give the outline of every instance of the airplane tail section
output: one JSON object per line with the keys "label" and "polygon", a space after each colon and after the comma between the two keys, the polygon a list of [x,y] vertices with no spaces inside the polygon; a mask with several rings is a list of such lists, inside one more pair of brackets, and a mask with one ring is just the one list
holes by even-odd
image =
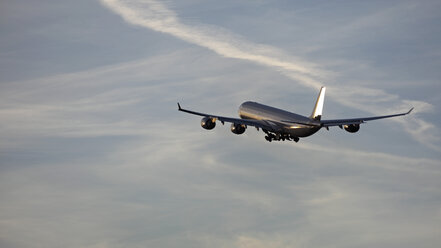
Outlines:
{"label": "airplane tail section", "polygon": [[316,101],[315,106],[311,115],[310,118],[316,120],[320,121],[321,119],[323,109],[326,87],[321,87],[320,92]]}

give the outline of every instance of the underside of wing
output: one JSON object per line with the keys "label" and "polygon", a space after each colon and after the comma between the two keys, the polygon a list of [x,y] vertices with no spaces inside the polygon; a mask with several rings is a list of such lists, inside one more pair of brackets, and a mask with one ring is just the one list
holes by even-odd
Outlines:
{"label": "underside of wing", "polygon": [[389,118],[393,117],[406,115],[410,113],[413,109],[412,107],[408,112],[397,114],[380,116],[368,117],[360,118],[342,119],[326,120],[322,120],[320,124],[324,127],[335,126],[350,125],[354,125],[363,123],[367,121],[375,120],[380,119]]}
{"label": "underside of wing", "polygon": [[224,122],[234,123],[235,124],[248,126],[252,126],[266,130],[273,131],[279,131],[279,127],[275,124],[264,120],[240,119],[240,118],[227,117],[210,114],[203,113],[185,109],[181,107],[179,103],[178,104],[178,110],[184,112],[195,115],[203,116],[203,117],[211,119],[213,122],[217,120],[224,124]]}

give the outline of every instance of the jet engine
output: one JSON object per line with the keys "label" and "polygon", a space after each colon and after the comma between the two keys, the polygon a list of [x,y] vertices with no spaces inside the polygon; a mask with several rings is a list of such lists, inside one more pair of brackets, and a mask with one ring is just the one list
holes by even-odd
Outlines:
{"label": "jet engine", "polygon": [[201,126],[205,129],[209,130],[213,129],[216,125],[215,119],[207,117],[203,117],[205,118],[202,118],[201,122]]}
{"label": "jet engine", "polygon": [[244,133],[246,129],[246,125],[241,124],[237,124],[233,123],[231,125],[231,131],[235,134],[239,135]]}
{"label": "jet engine", "polygon": [[350,124],[348,125],[344,125],[344,129],[348,132],[352,133],[356,133],[358,130],[359,132],[360,126],[359,124]]}

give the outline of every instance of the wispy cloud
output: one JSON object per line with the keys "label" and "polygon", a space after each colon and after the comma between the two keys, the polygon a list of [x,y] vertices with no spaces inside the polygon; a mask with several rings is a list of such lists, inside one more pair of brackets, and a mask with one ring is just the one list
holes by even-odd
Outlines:
{"label": "wispy cloud", "polygon": [[[143,1],[137,0],[122,1],[118,0],[100,0],[101,3],[119,15],[128,23],[172,35],[183,40],[209,49],[224,57],[246,60],[255,63],[273,68],[279,71],[304,86],[317,89],[322,85],[324,80],[329,80],[335,73],[323,69],[313,63],[291,56],[285,56],[286,52],[271,46],[253,43],[223,28],[193,23],[189,25],[182,23],[176,13],[160,2],[152,0]],[[385,114],[395,111],[402,111],[410,107],[410,103],[417,108],[413,113],[431,111],[432,105],[426,102],[402,99],[396,95],[380,90],[363,87],[342,85],[334,87],[329,91],[336,101],[343,105],[351,107],[374,114]],[[438,128],[415,115],[407,116],[405,121],[401,120],[394,120],[404,126],[405,130],[417,141],[435,150],[439,150],[440,133]]]}
{"label": "wispy cloud", "polygon": [[[166,132],[157,132],[167,123],[174,122],[179,116],[170,115],[162,116],[163,111],[175,111],[175,95],[169,99],[163,98],[179,86],[181,80],[173,80],[184,75],[191,83],[185,84],[185,88],[195,88],[203,91],[198,92],[193,90],[191,94],[199,100],[205,95],[204,88],[210,89],[210,85],[204,86],[204,76],[211,72],[196,75],[184,68],[186,74],[177,69],[178,65],[191,55],[197,56],[193,50],[162,55],[138,61],[134,61],[77,72],[20,82],[11,82],[1,86],[0,115],[3,124],[0,134],[4,139],[19,142],[21,137],[25,138],[42,137],[69,137],[80,138],[110,136],[141,136],[156,140],[162,144],[167,140],[175,140],[179,137],[187,141],[195,141],[191,137],[200,134],[199,129],[192,126],[182,134],[181,130],[171,129]],[[320,151],[356,161],[369,161],[380,166],[389,166],[389,169],[407,170],[426,169],[430,170],[437,161],[427,159],[398,156],[385,153],[368,152],[349,149],[334,149],[328,146],[302,142],[293,146],[295,150],[301,149],[313,152]],[[165,142],[165,147],[160,148],[157,144],[147,150],[159,149],[154,157],[165,159],[172,148],[178,150],[180,149]],[[166,69],[172,67],[177,71],[167,75],[168,80],[162,81],[163,73],[143,69],[153,67]],[[280,148],[288,154],[293,147],[285,144]],[[2,148],[11,148],[11,142],[0,142]],[[250,130],[255,135],[248,138],[261,140],[261,135]],[[194,63],[193,68],[199,68],[204,60]],[[422,133],[428,130],[414,129],[409,131]],[[391,162],[383,164],[376,163],[378,160]],[[213,67],[220,68],[223,64],[218,63]],[[138,157],[128,152],[128,157]],[[121,84],[122,80],[131,84]],[[423,168],[417,166],[422,164],[427,166]],[[368,95],[377,93],[367,91]],[[210,165],[209,159],[204,164]],[[157,112],[159,116],[151,116]],[[261,146],[265,146],[266,142],[262,142]],[[157,80],[163,82],[158,85]],[[191,146],[190,142],[184,146]],[[21,143],[13,146],[19,147]],[[229,64],[229,61],[221,61]],[[221,127],[219,131],[225,131]]]}
{"label": "wispy cloud", "polygon": [[[252,43],[240,36],[220,27],[192,23],[192,25],[188,25],[181,23],[175,12],[169,9],[161,2],[153,1],[142,1],[136,0],[132,1],[106,0],[99,0],[106,6],[116,13],[122,16],[128,23],[172,35],[178,38],[186,41],[209,49],[224,57],[240,59],[246,60],[264,65],[273,67],[280,70],[284,70],[308,75],[312,77],[326,76],[326,71],[317,68],[313,63],[309,63],[293,57],[287,57],[283,51],[273,47],[265,45]],[[318,81],[308,83],[318,89],[321,85]]]}
{"label": "wispy cloud", "polygon": [[[220,28],[220,33],[205,38],[222,39],[243,50],[303,65],[291,68],[269,65],[251,60],[227,59],[202,49],[193,47],[133,61],[68,73],[57,73],[52,69],[50,76],[21,81],[3,81],[0,85],[0,230],[0,246],[7,247],[93,247],[327,247],[381,246],[430,247],[441,242],[439,233],[441,188],[439,155],[421,145],[394,140],[378,147],[373,139],[361,143],[358,135],[377,135],[385,131],[361,132],[354,137],[339,130],[325,131],[298,143],[269,143],[262,140],[263,133],[250,129],[242,136],[233,135],[225,125],[207,132],[199,127],[199,118],[181,115],[176,109],[176,100],[185,99],[185,105],[221,114],[236,114],[234,106],[249,97],[259,97],[280,103],[280,90],[265,84],[272,79],[291,85],[290,78],[307,87],[298,87],[299,91],[316,87],[315,82],[327,71],[296,58],[290,58],[274,48],[260,52],[259,46]],[[362,110],[383,112],[388,104],[400,111],[410,105],[429,111],[433,106],[419,102],[407,102],[396,95],[369,88],[347,87],[347,91],[329,90],[331,97],[343,99],[345,104]],[[179,23],[175,13],[154,1],[145,1],[138,8],[154,5],[151,16],[171,15]],[[411,131],[426,134],[434,128],[416,122]],[[249,90],[239,92],[232,86],[237,84]],[[300,101],[299,106],[309,110],[310,104]],[[395,138],[403,134],[400,130],[390,135]],[[75,5],[82,9],[82,1],[75,1]],[[410,116],[398,120],[408,123]],[[104,57],[101,64],[110,64]],[[36,58],[28,63],[39,63]],[[62,26],[69,33],[69,26]]]}

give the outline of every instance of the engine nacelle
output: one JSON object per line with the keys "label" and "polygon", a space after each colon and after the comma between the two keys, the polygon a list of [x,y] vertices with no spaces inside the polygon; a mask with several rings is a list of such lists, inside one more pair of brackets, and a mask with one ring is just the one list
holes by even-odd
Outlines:
{"label": "engine nacelle", "polygon": [[237,124],[233,123],[231,125],[231,131],[235,134],[239,135],[244,133],[246,129],[246,125],[241,124]]}
{"label": "engine nacelle", "polygon": [[356,133],[358,130],[359,132],[360,126],[359,124],[351,124],[349,125],[344,125],[344,129],[348,132],[352,133]]}
{"label": "engine nacelle", "polygon": [[207,117],[203,117],[205,118],[202,118],[201,122],[201,126],[205,129],[209,130],[213,129],[216,125],[215,119]]}

